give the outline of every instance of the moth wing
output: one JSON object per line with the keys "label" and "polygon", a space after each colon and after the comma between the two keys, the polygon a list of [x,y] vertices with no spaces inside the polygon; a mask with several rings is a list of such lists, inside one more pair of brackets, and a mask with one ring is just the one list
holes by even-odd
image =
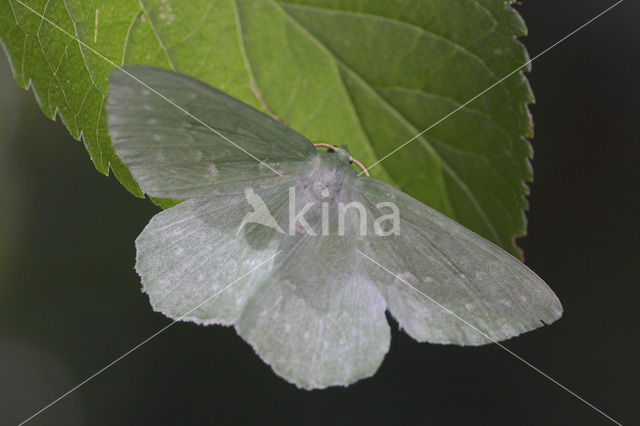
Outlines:
{"label": "moth wing", "polygon": [[[347,385],[359,379],[373,375],[378,368],[389,348],[390,330],[385,315],[386,305],[379,291],[368,279],[362,258],[358,255],[352,235],[340,236],[335,233],[336,205],[332,206],[330,210],[332,228],[327,235],[322,235],[322,207],[318,203],[305,214],[314,236],[304,230],[285,236],[280,245],[281,253],[276,257],[273,270],[263,286],[252,296],[236,326],[238,333],[249,342],[262,359],[279,375],[300,387],[310,389],[338,385]],[[304,195],[307,190],[300,186],[296,190],[296,200],[302,199],[302,206],[306,202]],[[347,234],[353,230],[349,226]]]}
{"label": "moth wing", "polygon": [[[360,199],[373,219],[390,214],[391,208],[379,206],[380,202],[392,202],[398,207],[400,218],[398,235],[378,236],[370,223],[370,234],[359,241],[359,249],[379,265],[367,259],[366,267],[370,276],[385,297],[389,310],[408,334],[419,341],[465,345],[478,345],[506,339],[555,321],[562,315],[562,306],[553,291],[532,271],[508,253],[447,217],[385,183],[371,178],[358,178],[356,185],[359,189]],[[392,230],[392,220],[386,222],[386,231]]]}
{"label": "moth wing", "polygon": [[[379,291],[366,279],[364,274],[358,274],[345,281],[332,298],[332,303],[325,310],[313,308],[293,287],[304,284],[277,279],[269,279],[251,299],[236,326],[237,332],[253,347],[256,352],[277,374],[300,387],[308,389],[323,388],[334,385],[346,385],[374,374],[377,370],[389,348],[390,332],[385,315],[385,303]],[[331,273],[328,269],[325,276]]]}
{"label": "moth wing", "polygon": [[308,140],[296,132],[257,110],[199,81],[181,74],[156,68],[137,66],[128,66],[112,71],[107,102],[107,114],[110,136],[117,155],[129,169],[144,192],[155,197],[184,199],[207,195],[215,185],[233,185],[274,186],[283,179],[280,175],[297,175],[305,169],[306,161],[317,153]]}
{"label": "moth wing", "polygon": [[[159,213],[153,217],[136,241],[137,254],[136,269],[142,280],[143,289],[148,295],[153,308],[173,319],[191,320],[198,323],[209,324],[213,323],[231,325],[239,318],[247,302],[273,268],[273,260],[269,261],[278,251],[282,234],[275,228],[249,222],[241,225],[254,210],[244,199],[244,194],[190,199]],[[276,188],[260,194],[268,209],[273,212],[286,210],[286,191]],[[282,218],[274,216],[275,222],[280,222]]]}

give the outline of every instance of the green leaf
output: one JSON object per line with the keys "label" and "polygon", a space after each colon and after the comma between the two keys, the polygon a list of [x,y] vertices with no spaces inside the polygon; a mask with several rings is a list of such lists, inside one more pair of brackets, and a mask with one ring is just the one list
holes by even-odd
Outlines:
{"label": "green leaf", "polygon": [[[85,44],[81,44],[15,0],[0,0],[0,37],[10,59],[15,78],[24,88],[30,84],[44,113],[52,119],[57,112],[74,137],[82,138],[98,170],[106,174],[110,168],[131,193],[142,195],[132,176],[115,154],[108,136],[104,108],[109,75],[115,65],[136,64],[159,66],[188,74],[263,110],[252,89],[251,85],[278,116],[309,139],[348,145],[353,155],[366,164],[372,164],[527,61],[526,49],[515,39],[527,31],[518,14],[503,0],[360,0],[194,0],[182,3],[176,0],[67,0],[63,1],[19,0]],[[534,99],[523,75],[520,71],[371,169],[373,175],[400,188],[515,254],[514,238],[525,234],[526,184],[533,177],[530,165],[532,124],[526,105]]]}

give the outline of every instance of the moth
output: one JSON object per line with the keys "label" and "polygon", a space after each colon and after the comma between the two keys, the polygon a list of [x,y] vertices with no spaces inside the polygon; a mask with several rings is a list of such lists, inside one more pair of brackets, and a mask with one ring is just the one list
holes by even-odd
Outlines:
{"label": "moth", "polygon": [[116,153],[148,196],[184,201],[155,215],[136,240],[136,268],[153,309],[173,319],[231,326],[279,376],[304,389],[350,384],[375,373],[390,347],[390,329],[385,314],[388,309],[404,331],[419,342],[464,345],[480,345],[503,340],[556,321],[563,313],[557,296],[537,275],[508,253],[419,201],[385,183],[355,171],[347,146],[321,151],[300,134],[271,117],[203,83],[181,74],[137,65],[112,71],[107,103],[109,133]]}

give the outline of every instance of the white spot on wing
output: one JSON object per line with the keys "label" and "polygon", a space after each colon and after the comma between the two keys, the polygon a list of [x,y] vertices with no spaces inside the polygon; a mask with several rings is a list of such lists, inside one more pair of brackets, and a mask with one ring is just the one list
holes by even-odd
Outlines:
{"label": "white spot on wing", "polygon": [[408,271],[404,272],[402,272],[397,275],[399,279],[403,281],[408,283],[415,282],[416,280],[415,276],[410,272]]}

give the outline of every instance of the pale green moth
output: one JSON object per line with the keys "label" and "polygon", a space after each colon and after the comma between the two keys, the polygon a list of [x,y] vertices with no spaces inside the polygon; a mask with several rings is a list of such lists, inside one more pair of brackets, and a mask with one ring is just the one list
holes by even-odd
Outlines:
{"label": "pale green moth", "polygon": [[387,309],[409,335],[420,342],[477,345],[503,340],[555,321],[563,314],[561,304],[550,288],[533,272],[509,254],[445,216],[387,184],[355,172],[346,145],[334,152],[319,151],[306,138],[270,117],[198,81],[180,74],[147,67],[130,67],[112,72],[107,107],[109,131],[116,152],[148,196],[187,200],[154,216],[136,241],[137,253],[136,269],[153,308],[172,318],[207,324],[232,325],[277,374],[300,387],[309,389],[348,384],[375,373],[389,348],[390,330],[385,314]]}

